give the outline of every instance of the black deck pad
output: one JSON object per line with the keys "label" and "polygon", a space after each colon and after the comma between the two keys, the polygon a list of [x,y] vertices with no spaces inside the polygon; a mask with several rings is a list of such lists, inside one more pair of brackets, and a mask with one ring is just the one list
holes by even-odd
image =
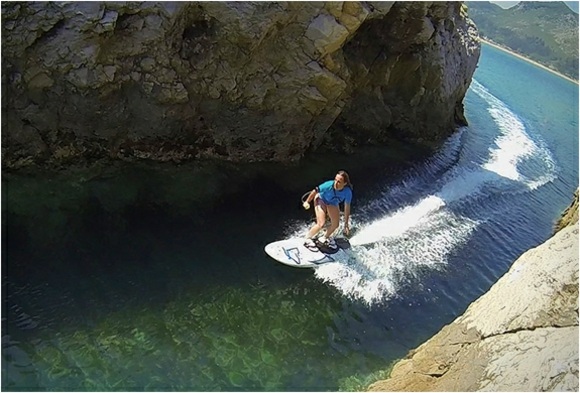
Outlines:
{"label": "black deck pad", "polygon": [[332,248],[326,245],[319,242],[316,238],[315,243],[318,249],[322,252],[326,254],[335,254],[341,249],[345,250],[350,248],[351,246],[347,238],[335,238],[335,243],[336,241],[337,248]]}

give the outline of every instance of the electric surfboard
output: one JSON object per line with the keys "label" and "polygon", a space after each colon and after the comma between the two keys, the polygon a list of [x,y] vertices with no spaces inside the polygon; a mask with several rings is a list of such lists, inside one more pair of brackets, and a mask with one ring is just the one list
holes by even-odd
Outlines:
{"label": "electric surfboard", "polygon": [[292,238],[290,239],[282,240],[271,243],[265,246],[265,251],[270,257],[283,264],[294,267],[301,268],[312,268],[326,263],[344,260],[348,260],[348,249],[350,249],[350,244],[348,240],[344,238],[334,238],[338,248],[331,248],[322,244],[315,239],[316,247],[309,248],[304,245],[305,238]]}

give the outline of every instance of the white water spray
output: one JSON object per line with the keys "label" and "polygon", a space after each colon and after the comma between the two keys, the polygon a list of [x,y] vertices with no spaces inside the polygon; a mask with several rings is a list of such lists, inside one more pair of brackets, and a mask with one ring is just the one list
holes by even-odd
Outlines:
{"label": "white water spray", "polygon": [[[529,191],[555,179],[555,164],[548,150],[533,140],[527,132],[523,121],[500,100],[491,94],[474,79],[471,90],[484,100],[488,107],[488,111],[496,125],[494,140],[482,157],[461,157],[463,130],[450,137],[440,152],[421,165],[410,170],[408,175],[396,184],[390,185],[380,198],[358,208],[365,222],[352,240],[352,256],[349,260],[326,264],[317,268],[315,272],[317,277],[335,287],[347,296],[361,300],[370,305],[396,295],[401,280],[409,279],[423,266],[434,268],[445,265],[451,252],[466,242],[480,223],[481,217],[491,217],[495,212],[485,201],[495,196]],[[519,166],[530,161],[537,160],[540,166],[533,177],[523,175]],[[460,213],[462,205],[477,210],[479,219],[470,218]],[[375,213],[383,216],[374,220],[366,220]],[[298,230],[304,233],[305,227]]]}

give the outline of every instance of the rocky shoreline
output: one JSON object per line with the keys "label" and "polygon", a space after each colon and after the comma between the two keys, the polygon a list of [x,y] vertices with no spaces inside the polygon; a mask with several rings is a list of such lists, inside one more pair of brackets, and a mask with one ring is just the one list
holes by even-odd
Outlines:
{"label": "rocky shoreline", "polygon": [[376,382],[367,388],[371,391],[579,391],[578,274],[579,260],[578,189],[574,201],[564,214],[556,227],[556,233],[544,243],[522,254],[514,263],[508,272],[485,294],[469,306],[465,313],[394,365],[390,378]]}

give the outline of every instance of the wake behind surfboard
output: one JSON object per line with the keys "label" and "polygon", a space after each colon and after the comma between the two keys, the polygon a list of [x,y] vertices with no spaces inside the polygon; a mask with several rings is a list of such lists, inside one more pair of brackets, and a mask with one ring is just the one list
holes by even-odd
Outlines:
{"label": "wake behind surfboard", "polygon": [[301,268],[312,268],[326,263],[344,260],[348,259],[348,251],[350,244],[348,240],[343,238],[336,238],[335,240],[338,247],[335,250],[316,242],[317,249],[304,247],[304,238],[293,238],[282,240],[271,243],[265,246],[265,252],[274,259],[279,262],[289,266]]}

